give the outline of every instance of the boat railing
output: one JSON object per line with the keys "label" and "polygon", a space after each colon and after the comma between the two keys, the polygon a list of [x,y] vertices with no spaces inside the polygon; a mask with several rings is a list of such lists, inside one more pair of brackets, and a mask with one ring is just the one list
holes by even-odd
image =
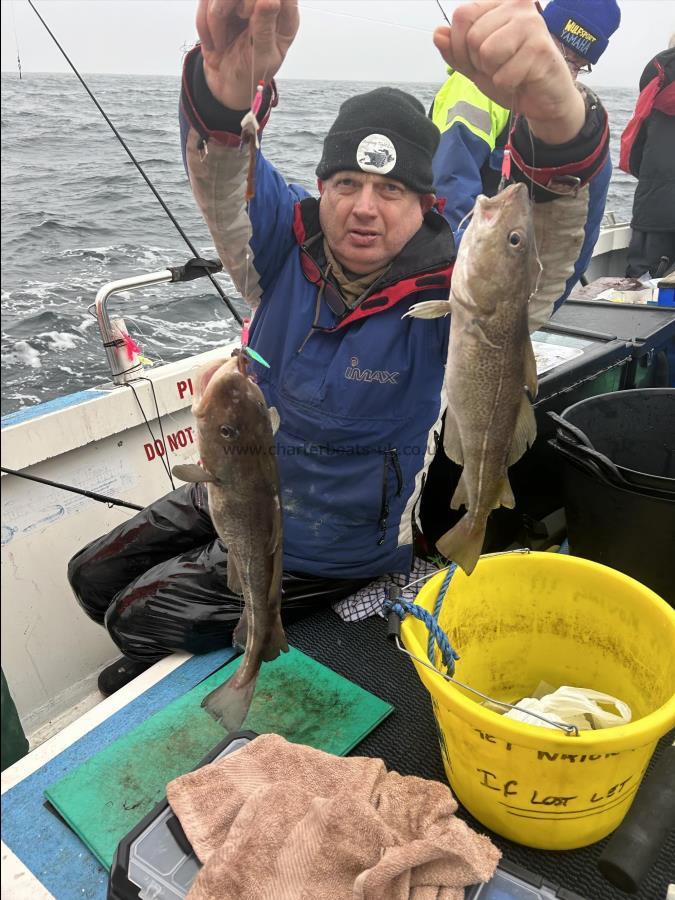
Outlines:
{"label": "boat railing", "polygon": [[159,284],[183,282],[210,275],[221,270],[223,265],[218,261],[195,258],[180,266],[170,267],[150,273],[141,274],[107,283],[101,287],[96,296],[95,305],[95,314],[114,384],[124,384],[139,377],[143,369],[143,360],[140,354],[140,350],[127,331],[123,318],[111,316],[108,309],[108,301],[113,295]]}

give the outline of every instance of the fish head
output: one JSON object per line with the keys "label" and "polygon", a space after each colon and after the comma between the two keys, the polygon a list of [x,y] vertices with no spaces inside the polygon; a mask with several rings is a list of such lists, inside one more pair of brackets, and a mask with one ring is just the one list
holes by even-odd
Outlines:
{"label": "fish head", "polygon": [[461,303],[469,301],[485,312],[493,310],[500,299],[523,293],[528,300],[533,289],[538,269],[532,208],[526,184],[519,183],[511,185],[493,197],[479,195],[475,204],[472,218],[462,238],[453,274],[453,293]]}
{"label": "fish head", "polygon": [[252,447],[267,444],[272,440],[272,428],[266,403],[260,388],[248,376],[244,354],[237,354],[228,359],[207,364],[197,375],[196,401],[193,405],[193,412],[197,421],[200,454],[205,468],[217,477],[220,468],[232,454],[243,454]]}

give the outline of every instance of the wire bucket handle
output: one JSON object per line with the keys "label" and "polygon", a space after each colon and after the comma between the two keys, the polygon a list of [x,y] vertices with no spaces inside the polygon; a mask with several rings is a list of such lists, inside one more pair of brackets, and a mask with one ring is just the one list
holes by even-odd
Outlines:
{"label": "wire bucket handle", "polygon": [[[445,568],[424,576],[400,588],[392,586],[388,589],[388,596],[385,602],[385,610],[388,614],[388,629],[387,636],[396,646],[398,650],[418,663],[434,672],[445,680],[474,694],[491,703],[506,709],[520,709],[515,705],[496,699],[454,678],[455,662],[461,658],[452,647],[446,634],[438,623],[438,617],[457,565],[453,563]],[[422,621],[429,629],[428,661],[420,658],[406,649],[401,642],[400,636],[401,622],[406,615],[412,615]],[[417,604],[404,600],[401,595],[403,591],[440,573],[445,571],[446,575],[437,596],[433,614]],[[568,736],[579,736],[579,731],[576,725],[554,721],[542,715],[528,710],[528,715],[562,731]],[[437,644],[447,671],[440,670],[434,663],[434,654],[435,646]],[[530,549],[523,549],[486,554],[482,558],[500,556],[508,554],[528,554]]]}

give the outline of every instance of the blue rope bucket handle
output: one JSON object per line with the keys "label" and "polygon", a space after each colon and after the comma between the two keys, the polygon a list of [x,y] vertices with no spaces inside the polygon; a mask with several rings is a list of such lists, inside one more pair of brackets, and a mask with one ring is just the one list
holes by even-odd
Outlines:
{"label": "blue rope bucket handle", "polygon": [[[383,607],[389,615],[388,637],[396,644],[397,649],[421,665],[432,670],[443,678],[481,698],[506,709],[518,709],[516,705],[497,699],[471,686],[454,679],[455,661],[461,658],[452,647],[446,634],[440,626],[438,620],[446,594],[456,569],[456,564],[452,563],[448,568],[444,579],[435,599],[433,614],[417,604],[404,600],[400,595],[402,590],[393,585],[388,588],[388,595]],[[412,615],[423,622],[427,627],[429,635],[427,650],[429,662],[413,654],[402,645],[400,639],[400,622],[408,615]],[[545,723],[564,732],[568,736],[579,736],[579,730],[576,725],[555,721],[537,713],[530,712],[531,715]],[[436,644],[448,673],[443,672],[435,665],[433,657]],[[529,553],[529,550],[513,550],[490,555],[504,555],[504,553]],[[427,578],[423,577],[407,585],[405,589]]]}
{"label": "blue rope bucket handle", "polygon": [[429,631],[429,635],[427,651],[429,660],[433,665],[435,648],[436,644],[440,651],[443,663],[449,675],[453,676],[455,669],[455,663],[460,657],[451,645],[448,637],[439,624],[438,620],[447,591],[457,566],[454,562],[448,568],[435,600],[433,613],[414,603],[404,600],[399,594],[399,590],[394,587],[390,588],[388,598],[385,602],[384,607],[387,612],[393,612],[402,620],[408,615],[412,615],[424,623]]}

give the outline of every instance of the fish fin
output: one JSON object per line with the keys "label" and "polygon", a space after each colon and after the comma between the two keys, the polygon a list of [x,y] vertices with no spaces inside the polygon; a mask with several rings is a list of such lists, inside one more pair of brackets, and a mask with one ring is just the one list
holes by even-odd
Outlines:
{"label": "fish fin", "polygon": [[196,483],[199,482],[212,482],[215,480],[208,471],[196,464],[180,464],[172,467],[172,474],[183,481]]}
{"label": "fish fin", "polygon": [[248,713],[255,690],[257,676],[242,685],[236,674],[203,698],[200,705],[228,732],[239,731]]}
{"label": "fish fin", "polygon": [[239,595],[243,595],[243,592],[240,575],[232,552],[229,552],[227,562],[227,587],[232,592]]}
{"label": "fish fin", "polygon": [[243,649],[246,645],[248,636],[248,617],[246,608],[244,608],[238,623],[233,632],[232,639],[232,644]]}
{"label": "fish fin", "polygon": [[272,434],[276,436],[280,423],[280,417],[278,412],[275,407],[270,407],[268,411],[269,411],[270,420],[272,428]]}
{"label": "fish fin", "polygon": [[282,595],[283,555],[280,544],[274,553],[273,567],[268,596],[269,608],[276,611],[264,644],[263,661],[269,661],[277,658],[281,652],[288,652],[288,644],[281,620],[280,611]]}
{"label": "fish fin", "polygon": [[445,301],[435,301],[428,301],[414,304],[401,318],[410,317],[429,319],[436,318],[450,314],[451,310],[451,305],[449,300]]}
{"label": "fish fin", "polygon": [[288,645],[287,640],[281,620],[280,615],[277,615],[271,626],[269,633],[264,645],[264,650],[261,658],[264,662],[268,662],[277,658],[281,652],[288,652]]}
{"label": "fish fin", "polygon": [[535,356],[531,341],[529,339],[526,341],[525,362],[525,385],[529,394],[529,399],[534,402],[538,389],[538,381]]}
{"label": "fish fin", "polygon": [[512,465],[521,458],[529,446],[533,444],[536,437],[536,423],[533,408],[527,396],[524,392],[523,394],[514,432],[510,453],[507,462],[507,468]]}
{"label": "fish fin", "polygon": [[465,471],[463,471],[461,475],[450,504],[451,509],[458,509],[463,505],[468,509],[469,500],[468,485],[468,480],[465,476]]}
{"label": "fish fin", "polygon": [[283,539],[282,527],[281,506],[279,495],[275,491],[274,496],[275,508],[272,525],[267,544],[266,551],[270,555],[275,554]]}
{"label": "fish fin", "polygon": [[493,508],[498,508],[501,506],[511,509],[515,508],[515,500],[508,476],[506,473],[499,486],[499,493],[496,504]]}
{"label": "fish fin", "polygon": [[464,460],[461,439],[457,418],[449,405],[445,415],[443,443],[444,452],[447,457],[458,464],[463,466]]}
{"label": "fish fin", "polygon": [[480,556],[485,538],[486,520],[476,520],[467,514],[451,529],[441,536],[436,543],[436,547],[441,554],[448,559],[457,563],[468,576],[472,573]]}

